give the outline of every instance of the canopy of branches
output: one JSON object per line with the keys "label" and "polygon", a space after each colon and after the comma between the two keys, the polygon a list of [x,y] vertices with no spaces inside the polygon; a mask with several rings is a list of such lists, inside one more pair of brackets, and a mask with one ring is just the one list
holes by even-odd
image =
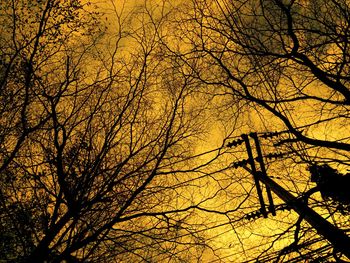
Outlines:
{"label": "canopy of branches", "polygon": [[38,0],[34,1],[12,0],[0,3],[0,258],[5,262],[232,262],[247,260],[274,261],[312,259],[342,262],[344,257],[295,212],[284,210],[288,205],[273,195],[278,212],[276,216],[262,219],[254,180],[247,167],[249,160],[241,133],[257,132],[260,139],[268,176],[275,176],[277,182],[299,200],[303,198],[306,204],[344,232],[349,228],[349,197],[347,190],[350,142],[349,132],[350,102],[350,3],[346,0],[236,0],[146,1],[132,4],[128,1]]}

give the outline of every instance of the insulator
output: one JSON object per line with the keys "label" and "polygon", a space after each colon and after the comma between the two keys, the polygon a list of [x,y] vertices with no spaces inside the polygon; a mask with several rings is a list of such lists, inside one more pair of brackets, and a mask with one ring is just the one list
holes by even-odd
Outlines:
{"label": "insulator", "polygon": [[228,143],[227,146],[227,147],[231,147],[229,148],[241,145],[244,141],[245,140],[239,139],[233,141]]}
{"label": "insulator", "polygon": [[232,163],[232,165],[235,169],[236,168],[242,167],[248,163],[249,161],[245,159]]}
{"label": "insulator", "polygon": [[271,153],[270,153],[266,155],[267,160],[268,159],[272,159],[273,157]]}
{"label": "insulator", "polygon": [[269,153],[264,156],[268,159],[276,159],[284,156],[286,154],[282,153]]}
{"label": "insulator", "polygon": [[255,214],[256,217],[258,218],[262,216],[262,213],[259,211],[258,210]]}
{"label": "insulator", "polygon": [[234,146],[234,143],[233,142],[229,142],[227,145],[227,147],[232,148],[230,147]]}
{"label": "insulator", "polygon": [[236,145],[235,141],[231,141],[233,142],[229,142],[227,145],[227,147],[232,148],[230,147],[236,146]]}
{"label": "insulator", "polygon": [[252,212],[248,214],[245,216],[248,220],[253,219],[255,219],[261,217],[261,212],[259,211],[254,211],[256,212]]}
{"label": "insulator", "polygon": [[274,132],[269,132],[263,133],[259,136],[262,138],[266,139],[280,136],[282,134],[287,132],[285,131],[279,131],[281,132],[276,131]]}

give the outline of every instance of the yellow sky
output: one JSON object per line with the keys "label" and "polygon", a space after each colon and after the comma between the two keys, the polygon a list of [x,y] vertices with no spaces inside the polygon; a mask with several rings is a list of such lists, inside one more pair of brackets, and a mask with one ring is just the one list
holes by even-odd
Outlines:
{"label": "yellow sky", "polygon": [[[218,251],[226,258],[223,262],[227,262],[236,260],[236,252],[243,250],[240,246],[240,241],[237,237],[238,232],[240,233],[239,237],[243,239],[247,247],[253,247],[260,244],[265,240],[264,236],[268,236],[271,232],[280,226],[283,230],[289,222],[296,220],[296,215],[288,212],[278,213],[277,218],[264,219],[260,219],[255,222],[250,221],[245,223],[238,229],[232,230],[231,226],[227,225],[208,231],[208,234],[216,237],[214,242],[217,246]],[[135,26],[142,20],[142,17],[136,17],[131,13],[136,9],[138,5],[143,5],[145,1],[127,1],[109,1],[103,2],[96,0],[99,7],[107,14],[107,21],[111,35],[118,32],[120,23],[126,27]],[[203,143],[197,148],[201,150],[206,149],[215,148],[221,145],[227,131],[224,132],[221,125],[213,122],[211,127],[213,129],[207,133],[208,141]],[[214,192],[217,190],[211,185],[207,185],[208,189],[204,189],[199,197],[202,198],[205,192]],[[211,262],[212,253],[208,251],[208,254],[203,257],[204,262]],[[323,129],[319,129],[317,134],[313,131],[315,136],[327,136]],[[123,47],[132,47],[127,37],[122,43]],[[258,127],[263,130],[263,127],[259,127],[259,117],[252,113],[252,119],[255,119]],[[223,219],[219,216],[212,216],[213,222],[218,222]],[[282,242],[275,245],[280,248],[283,247],[286,243]],[[346,127],[342,127],[342,134],[348,133]],[[243,171],[232,171],[232,178],[236,173],[240,173]],[[152,1],[153,6],[157,5],[156,1]],[[153,10],[151,4],[147,4],[151,10]],[[289,181],[285,184],[291,184]],[[224,194],[221,198],[225,198]]]}

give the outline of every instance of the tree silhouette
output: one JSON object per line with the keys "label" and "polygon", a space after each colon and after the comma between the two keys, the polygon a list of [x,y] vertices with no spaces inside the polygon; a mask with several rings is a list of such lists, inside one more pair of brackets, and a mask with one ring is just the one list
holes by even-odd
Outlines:
{"label": "tree silhouette", "polygon": [[[7,1],[1,9],[2,25],[1,40],[1,103],[0,107],[1,169],[1,235],[0,256],[7,262],[70,262],[159,261],[166,259],[183,260],[202,257],[203,251],[210,248],[194,223],[195,210],[200,208],[191,191],[199,186],[203,171],[219,156],[212,151],[210,156],[195,150],[195,143],[200,137],[203,126],[205,108],[192,105],[194,80],[191,76],[183,76],[173,60],[163,58],[160,38],[162,20],[166,13],[156,17],[150,16],[149,9],[138,9],[128,12],[121,7],[113,6],[114,18],[107,29],[103,15],[93,11],[97,8],[84,1],[47,0],[43,1]],[[137,17],[136,25],[129,24],[131,17]],[[206,162],[199,162],[202,157]]]}
{"label": "tree silhouette", "polygon": [[[259,1],[210,1],[192,0],[184,9],[177,19],[178,23],[175,30],[185,45],[182,49],[169,45],[174,55],[182,59],[186,65],[192,69],[194,75],[203,85],[203,90],[213,98],[222,98],[222,105],[232,113],[233,119],[226,118],[227,123],[236,123],[236,133],[256,131],[265,139],[262,143],[267,159],[268,173],[278,177],[289,191],[299,198],[303,197],[307,199],[308,204],[341,228],[347,229],[347,216],[340,215],[333,203],[324,200],[318,196],[310,174],[307,170],[307,165],[320,165],[327,164],[345,174],[349,164],[349,139],[348,135],[349,103],[349,79],[348,56],[349,31],[348,33],[350,7],[347,1],[283,1],[279,0]],[[288,248],[304,243],[300,239],[305,239],[304,245],[317,236],[310,227],[301,220],[292,216],[285,220],[279,218],[265,225],[276,224],[276,232],[259,234],[268,245],[261,245],[257,252],[247,256],[260,259],[266,251],[278,250],[277,240],[285,238],[294,240]],[[236,142],[227,144],[233,148],[233,159],[238,158],[234,165],[237,169],[245,159]],[[322,245],[316,244],[299,249],[301,255],[307,254],[305,248],[314,250]],[[321,255],[307,255],[308,258],[330,256],[329,249]],[[241,235],[241,242],[244,246],[250,242]],[[282,131],[274,136],[273,130]],[[283,221],[284,226],[279,225]]]}
{"label": "tree silhouette", "polygon": [[298,203],[307,205],[344,232],[349,228],[348,194],[347,189],[350,143],[348,133],[349,104],[350,100],[348,54],[350,5],[344,0],[320,1],[194,0],[177,4],[170,1],[146,1],[132,5],[127,2],[105,1],[95,6],[93,2],[53,0],[37,1],[11,0],[0,5],[0,157],[0,257],[6,262],[160,262],[225,261],[297,262],[305,259],[342,262],[345,258],[299,215],[292,211],[293,203],[286,203],[275,196],[273,210],[263,209],[261,200],[267,197],[263,183],[260,190],[248,167],[251,163],[245,143],[249,133],[255,132],[264,156],[253,156],[260,167],[255,175],[264,174],[284,187]]}

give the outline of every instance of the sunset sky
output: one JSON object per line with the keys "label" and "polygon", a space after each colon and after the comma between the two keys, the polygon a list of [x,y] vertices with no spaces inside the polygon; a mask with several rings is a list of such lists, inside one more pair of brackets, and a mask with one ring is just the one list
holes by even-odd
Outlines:
{"label": "sunset sky", "polygon": [[[350,156],[349,116],[350,92],[350,6],[348,1],[212,0],[170,1],[64,0],[27,1],[19,0],[0,3],[0,82],[0,191],[1,211],[0,262],[305,262],[324,259],[334,263],[349,258],[348,240],[350,197],[348,193]],[[269,207],[267,185],[271,190],[276,212],[275,217]],[[267,218],[263,218],[264,208],[260,206],[259,189],[266,206]],[[259,159],[259,145],[263,155]]]}

